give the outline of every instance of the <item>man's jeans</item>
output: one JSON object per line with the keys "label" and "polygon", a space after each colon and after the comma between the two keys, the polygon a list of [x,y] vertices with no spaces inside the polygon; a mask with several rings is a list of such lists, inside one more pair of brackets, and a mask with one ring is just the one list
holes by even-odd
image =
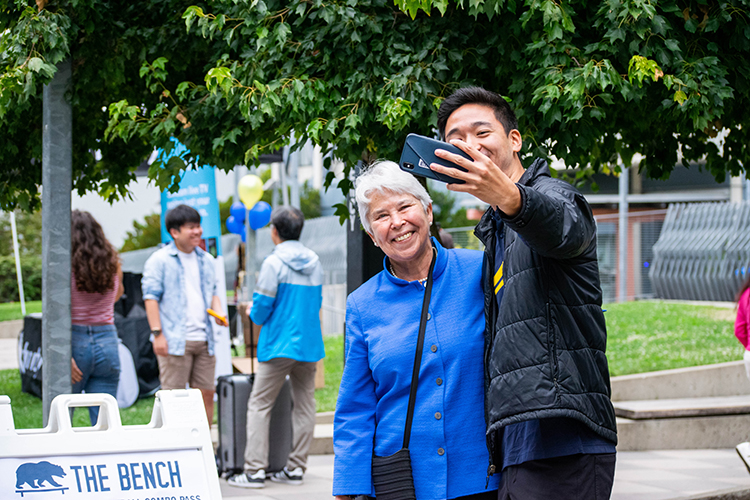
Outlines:
{"label": "man's jeans", "polygon": [[287,375],[290,379],[293,404],[292,418],[293,434],[293,446],[286,465],[289,470],[300,467],[305,471],[308,453],[313,437],[315,422],[315,402],[314,395],[316,366],[316,362],[301,362],[286,358],[277,358],[259,364],[248,404],[247,421],[247,442],[245,450],[245,471],[252,474],[261,469],[267,469],[269,453],[269,434],[270,414]]}
{"label": "man's jeans", "polygon": [[[77,325],[72,325],[72,354],[75,361],[82,374],[82,380],[72,386],[72,393],[104,393],[109,394],[116,398],[120,372],[120,362],[118,350],[118,338],[116,329],[114,325],[87,326]],[[90,420],[93,426],[97,422],[99,407],[89,407]]]}

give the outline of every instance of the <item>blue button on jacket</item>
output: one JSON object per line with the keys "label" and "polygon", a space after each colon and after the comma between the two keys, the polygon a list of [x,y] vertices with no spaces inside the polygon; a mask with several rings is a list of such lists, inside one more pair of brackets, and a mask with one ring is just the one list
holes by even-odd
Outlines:
{"label": "blue button on jacket", "polygon": [[[469,250],[445,250],[435,241],[438,252],[417,393],[410,448],[417,500],[450,499],[485,491],[489,457],[485,442],[483,358],[484,300],[481,285],[482,253]],[[381,457],[392,454],[401,449],[424,289],[420,283],[400,280],[384,270],[357,289],[348,297],[346,317],[346,362],[337,402],[334,425],[334,495],[374,495],[371,477],[371,459],[373,452]],[[489,490],[498,488],[499,473],[490,478]]]}

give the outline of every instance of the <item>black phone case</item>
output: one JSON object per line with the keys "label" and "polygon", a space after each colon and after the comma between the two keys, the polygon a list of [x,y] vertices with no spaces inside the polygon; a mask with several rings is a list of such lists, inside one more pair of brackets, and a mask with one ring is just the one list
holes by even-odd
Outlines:
{"label": "black phone case", "polygon": [[466,171],[465,169],[453,163],[437,157],[433,152],[437,149],[442,149],[462,156],[473,161],[470,156],[455,146],[451,144],[415,134],[408,134],[399,163],[401,169],[412,174],[433,179],[441,182],[461,184],[465,182],[452,177],[434,172],[428,167],[432,163],[436,163],[448,167]]}

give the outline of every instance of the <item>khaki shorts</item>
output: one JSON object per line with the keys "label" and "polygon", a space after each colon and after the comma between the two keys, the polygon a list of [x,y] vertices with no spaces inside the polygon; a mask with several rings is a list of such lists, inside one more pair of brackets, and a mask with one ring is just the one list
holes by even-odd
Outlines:
{"label": "khaki shorts", "polygon": [[192,388],[215,391],[214,380],[216,358],[208,353],[208,343],[204,341],[186,341],[185,352],[182,356],[171,355],[165,356],[157,356],[161,389],[184,389],[188,384]]}

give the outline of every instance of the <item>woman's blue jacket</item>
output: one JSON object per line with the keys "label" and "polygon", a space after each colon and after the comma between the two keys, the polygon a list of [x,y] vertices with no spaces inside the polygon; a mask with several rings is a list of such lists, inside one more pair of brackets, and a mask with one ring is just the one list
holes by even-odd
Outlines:
{"label": "woman's blue jacket", "polygon": [[[485,491],[489,458],[485,440],[483,359],[484,299],[481,284],[482,253],[470,250],[446,250],[435,241],[438,251],[433,277],[433,287],[418,386],[410,447],[417,500],[450,499]],[[334,425],[334,495],[374,495],[371,477],[371,459],[373,452],[381,457],[393,454],[402,447],[403,436],[424,288],[418,281],[409,282],[396,278],[387,271],[386,258],[383,270],[352,293],[347,300],[346,325],[346,361],[337,402]],[[499,476],[490,479],[489,489],[498,489]]]}

